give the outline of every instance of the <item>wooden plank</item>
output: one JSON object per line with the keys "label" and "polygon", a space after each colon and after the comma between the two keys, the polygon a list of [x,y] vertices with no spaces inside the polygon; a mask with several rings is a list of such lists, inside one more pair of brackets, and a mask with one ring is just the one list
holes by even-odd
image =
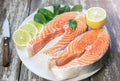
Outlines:
{"label": "wooden plank", "polygon": [[[0,16],[1,19],[0,20],[0,22],[3,22],[3,16],[5,20],[5,18],[4,15],[9,14],[8,21],[9,19],[10,24],[11,36],[14,30],[15,31],[21,23],[23,20],[28,14],[29,10],[29,6],[30,0],[21,0],[23,1],[19,0],[0,0],[0,7],[1,5],[0,9],[1,7],[0,12],[5,9],[6,13],[2,13]],[[11,49],[10,53],[11,59],[10,66],[7,68],[5,68],[1,65],[0,65],[0,77],[0,81],[18,81],[20,68],[20,64],[21,62],[18,56],[17,55],[17,51],[16,53],[15,47],[11,38],[10,42],[11,40],[11,44],[10,51]],[[1,54],[2,50],[0,48],[0,64],[1,64],[2,64],[2,59],[1,61],[2,57],[1,59],[2,53]],[[1,39],[1,35],[2,35],[0,31],[0,41]],[[2,45],[1,41],[0,43],[1,43],[0,45]],[[1,23],[0,26],[1,28]]]}

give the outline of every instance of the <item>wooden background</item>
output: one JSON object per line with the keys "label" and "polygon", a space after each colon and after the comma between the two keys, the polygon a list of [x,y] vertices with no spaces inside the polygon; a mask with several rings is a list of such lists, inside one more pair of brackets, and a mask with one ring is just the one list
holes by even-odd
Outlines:
{"label": "wooden background", "polygon": [[2,23],[6,16],[6,14],[9,14],[9,20],[10,24],[11,34],[15,31],[25,18],[28,16],[38,8],[41,7],[50,5],[54,3],[69,4],[71,5],[80,4],[86,9],[90,8],[88,7],[99,6],[103,8],[107,11],[107,21],[106,25],[108,29],[111,39],[111,43],[109,53],[109,58],[105,65],[99,72],[87,79],[81,81],[120,81],[120,14],[120,9],[119,4],[120,6],[120,0],[0,0],[0,81],[49,81],[42,78],[41,78],[34,74],[24,66],[17,55],[12,39],[11,40],[11,46],[10,50],[11,62],[9,67],[8,68],[4,68],[2,65]]}

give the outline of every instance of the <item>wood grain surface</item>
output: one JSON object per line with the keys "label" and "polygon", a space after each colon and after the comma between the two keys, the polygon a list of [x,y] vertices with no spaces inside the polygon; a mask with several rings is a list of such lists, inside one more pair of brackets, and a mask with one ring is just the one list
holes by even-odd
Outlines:
{"label": "wood grain surface", "polygon": [[23,65],[18,56],[14,45],[12,39],[10,41],[10,55],[11,59],[10,62],[10,66],[5,68],[2,65],[2,26],[3,22],[6,17],[6,15],[10,15],[8,17],[10,23],[11,37],[12,35],[12,33],[16,30],[26,17],[30,15],[32,13],[38,8],[41,7],[48,6],[54,3],[67,4],[73,5],[80,4],[84,7],[82,8],[88,9],[89,7],[98,6],[104,8],[107,12],[107,19],[106,26],[109,32],[111,40],[109,52],[109,59],[105,62],[105,66],[98,72],[92,76],[82,81],[120,81],[120,14],[120,9],[119,4],[120,6],[120,0],[0,0],[0,81],[49,81],[47,80],[42,78],[33,73]]}

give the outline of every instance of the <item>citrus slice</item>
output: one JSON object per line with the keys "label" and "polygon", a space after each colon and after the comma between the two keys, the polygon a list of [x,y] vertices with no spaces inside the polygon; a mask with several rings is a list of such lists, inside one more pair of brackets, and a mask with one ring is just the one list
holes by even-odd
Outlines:
{"label": "citrus slice", "polygon": [[93,29],[97,29],[102,28],[105,23],[106,19],[106,12],[103,8],[97,7],[91,7],[93,8],[89,8],[86,13],[86,18],[87,24],[89,27]]}
{"label": "citrus slice", "polygon": [[33,39],[37,34],[37,29],[34,24],[28,23],[24,23],[24,24],[20,26],[20,29],[27,31],[31,36]]}
{"label": "citrus slice", "polygon": [[43,24],[38,23],[33,20],[30,20],[28,23],[34,24],[38,31],[39,34],[42,28],[43,28]]}
{"label": "citrus slice", "polygon": [[31,37],[29,33],[23,30],[19,29],[17,30],[13,33],[13,40],[16,45],[21,47],[26,46],[26,44],[30,41]]}

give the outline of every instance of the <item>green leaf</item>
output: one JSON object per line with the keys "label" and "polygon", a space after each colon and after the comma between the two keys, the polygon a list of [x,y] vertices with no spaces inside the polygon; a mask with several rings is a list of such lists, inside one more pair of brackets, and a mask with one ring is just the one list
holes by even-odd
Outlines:
{"label": "green leaf", "polygon": [[60,8],[59,10],[59,14],[66,12],[69,12],[70,10],[70,9],[69,5],[65,5],[65,6]]}
{"label": "green leaf", "polygon": [[59,14],[59,10],[61,6],[59,5],[61,4],[53,4],[54,14],[54,15],[58,15]]}
{"label": "green leaf", "polygon": [[78,27],[77,26],[77,23],[75,19],[70,19],[68,25],[69,23],[69,27],[74,28]]}
{"label": "green leaf", "polygon": [[77,11],[81,12],[82,10],[82,6],[80,5],[76,5],[70,10],[73,11]]}
{"label": "green leaf", "polygon": [[69,5],[66,5],[62,8],[64,8],[64,12],[69,12],[70,10],[70,9]]}
{"label": "green leaf", "polygon": [[44,8],[40,8],[38,11],[38,13],[40,13],[44,15],[47,21],[48,20],[49,21],[53,19],[54,17],[54,15],[51,11]]}
{"label": "green leaf", "polygon": [[39,23],[44,24],[46,23],[46,19],[45,19],[44,15],[40,14],[42,13],[38,13],[34,15],[34,21]]}

